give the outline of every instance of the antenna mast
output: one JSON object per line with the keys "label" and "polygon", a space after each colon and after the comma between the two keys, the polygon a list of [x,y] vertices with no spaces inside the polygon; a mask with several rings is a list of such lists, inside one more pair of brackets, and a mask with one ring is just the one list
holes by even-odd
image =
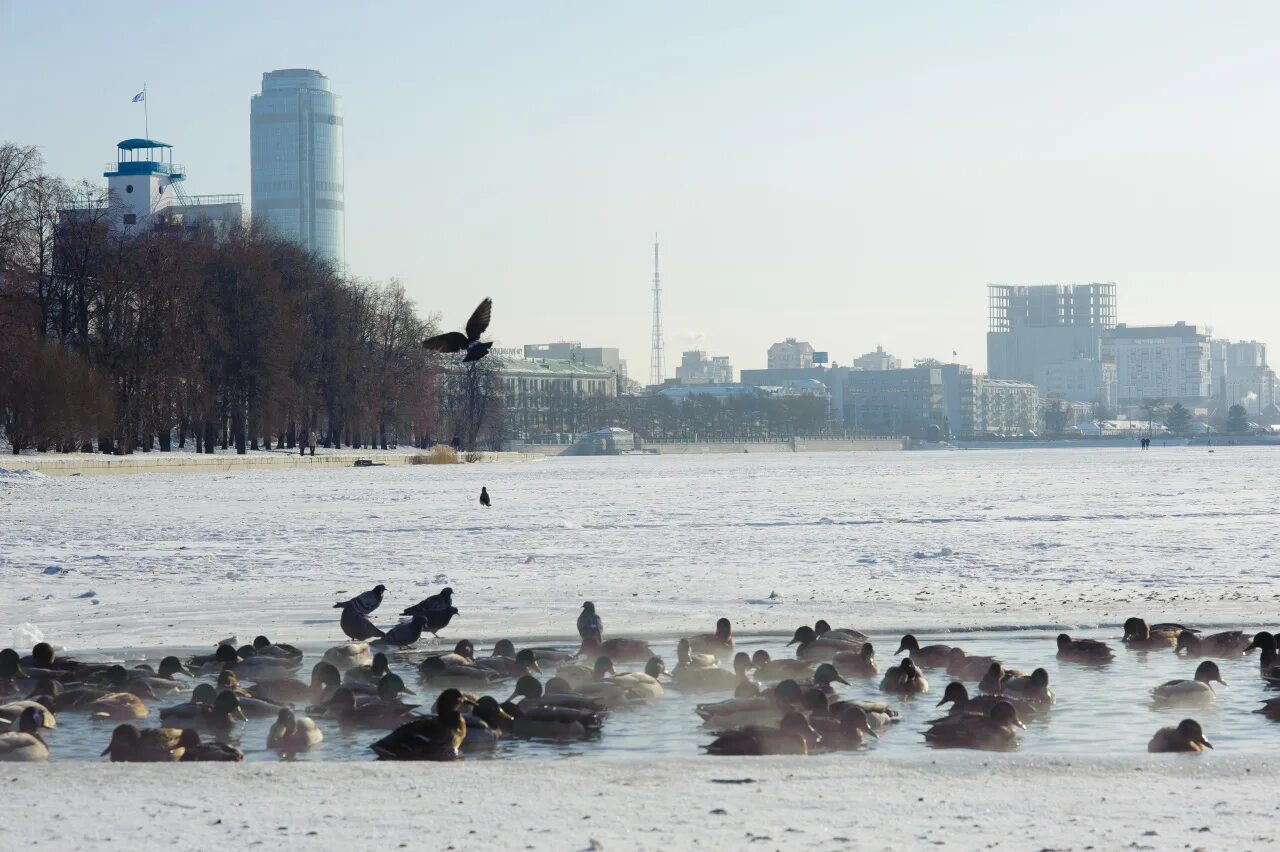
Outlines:
{"label": "antenna mast", "polygon": [[659,246],[657,233],[655,234],[654,253],[653,300],[650,372],[650,385],[660,385],[664,379],[664,349],[663,330],[661,314],[661,292],[659,270]]}

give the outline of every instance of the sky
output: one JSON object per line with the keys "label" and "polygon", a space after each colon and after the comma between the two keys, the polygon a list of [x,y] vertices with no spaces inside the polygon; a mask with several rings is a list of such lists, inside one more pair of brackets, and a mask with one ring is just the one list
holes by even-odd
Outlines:
{"label": "sky", "polygon": [[796,336],[843,363],[879,344],[905,360],[930,356],[985,368],[986,283],[1117,283],[1120,321],[1205,323],[1220,337],[1280,341],[1280,260],[1275,249],[1280,131],[1280,5],[1267,2],[801,2],[445,2],[118,4],[96,2],[0,0],[0,140],[41,146],[48,171],[72,179],[99,177],[120,139],[143,134],[143,111],[129,99],[147,84],[151,136],[173,144],[192,193],[249,193],[249,102],[266,70],[308,66],[327,74],[344,107],[348,268],[353,276],[401,281],[422,310],[458,327],[483,295],[494,297],[493,335],[502,347],[564,339],[620,348],[634,378],[648,378],[653,237],[661,238],[667,373],[687,347],[730,356],[736,368],[764,367],[770,343]]}

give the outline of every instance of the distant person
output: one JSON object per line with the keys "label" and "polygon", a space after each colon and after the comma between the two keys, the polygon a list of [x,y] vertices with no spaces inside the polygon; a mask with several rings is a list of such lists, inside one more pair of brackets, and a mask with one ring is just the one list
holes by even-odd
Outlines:
{"label": "distant person", "polygon": [[480,504],[484,507],[490,507],[491,503],[490,497],[485,486],[482,487],[479,499]]}
{"label": "distant person", "polygon": [[318,437],[316,432],[313,429],[309,434],[308,438],[310,451],[310,455],[314,458],[316,449]]}
{"label": "distant person", "polygon": [[298,434],[297,438],[300,457],[305,455],[308,444],[308,431],[304,429]]}

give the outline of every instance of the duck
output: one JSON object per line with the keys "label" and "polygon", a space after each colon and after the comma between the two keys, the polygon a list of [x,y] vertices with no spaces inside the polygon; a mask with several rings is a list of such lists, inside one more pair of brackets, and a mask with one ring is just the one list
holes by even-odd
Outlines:
{"label": "duck", "polygon": [[148,707],[138,696],[127,692],[115,692],[105,694],[89,702],[86,707],[92,719],[118,721],[135,721],[147,718],[150,714]]}
{"label": "duck", "polygon": [[833,684],[838,683],[850,685],[848,681],[843,678],[832,663],[820,663],[815,670],[812,678],[796,682],[804,689],[816,689],[829,698],[835,697],[836,693]]}
{"label": "duck", "polygon": [[1055,701],[1055,696],[1049,685],[1049,673],[1042,667],[1037,667],[1029,676],[1011,675],[1003,681],[1001,694],[1019,697],[1026,703],[1040,707],[1047,707],[1053,705]]}
{"label": "duck", "polygon": [[1017,729],[1026,727],[1019,718],[1013,704],[1005,700],[999,700],[991,707],[986,716],[963,714],[953,715],[934,721],[924,734],[927,743],[936,748],[962,748],[999,751],[1013,750],[1018,744]]}
{"label": "duck", "polygon": [[582,608],[577,620],[576,625],[581,641],[585,642],[589,639],[599,642],[603,642],[603,622],[596,611],[595,604],[589,600],[582,604]]}
{"label": "duck", "polygon": [[1152,753],[1189,752],[1201,753],[1207,748],[1212,749],[1213,745],[1207,740],[1200,724],[1194,719],[1184,719],[1175,727],[1171,726],[1159,729],[1148,743],[1147,752]]}
{"label": "duck", "polygon": [[281,680],[294,678],[301,663],[300,659],[262,655],[240,656],[240,661],[225,667],[234,671],[238,677],[256,681]]}
{"label": "duck", "polygon": [[504,731],[510,730],[515,719],[501,707],[495,698],[487,695],[479,698],[471,712],[464,713],[467,729],[462,748],[466,750],[486,750],[494,748],[503,735]]}
{"label": "duck", "polygon": [[414,720],[403,725],[370,746],[380,759],[397,760],[455,760],[459,755],[459,750],[466,737],[466,721],[460,709],[464,706],[462,693],[454,687],[443,691],[437,701],[437,715]]}
{"label": "duck", "polygon": [[340,629],[349,639],[360,643],[374,639],[383,639],[385,634],[371,622],[369,618],[352,605],[342,606],[342,613],[340,619]]}
{"label": "duck", "polygon": [[189,668],[183,664],[177,656],[166,656],[160,662],[157,670],[153,673],[149,668],[141,667],[127,671],[127,679],[132,682],[145,682],[151,689],[154,695],[161,696],[183,691],[187,688],[186,684],[176,679],[174,675],[181,674],[189,678],[196,677]]}
{"label": "duck", "polygon": [[735,671],[731,672],[720,668],[712,662],[709,666],[705,661],[706,655],[693,655],[690,650],[691,646],[687,639],[681,639],[677,649],[677,664],[670,674],[672,681],[684,689],[690,691],[724,691],[733,690],[746,675],[749,659],[746,654],[738,654],[735,658]]}
{"label": "duck", "polygon": [[1222,679],[1217,663],[1208,660],[1200,663],[1195,672],[1194,679],[1177,679],[1168,681],[1152,689],[1152,695],[1155,703],[1162,705],[1195,705],[1214,700],[1216,695],[1210,683],[1215,681],[1225,686],[1227,682]]}
{"label": "duck", "polygon": [[14,730],[0,734],[0,762],[47,762],[50,755],[49,748],[42,738],[41,733],[45,726],[44,720],[45,710],[39,706],[29,706],[24,709],[14,724]]}
{"label": "duck", "polygon": [[234,726],[237,721],[245,721],[247,717],[241,705],[242,698],[234,692],[226,689],[218,692],[212,705],[204,707],[194,722],[215,730],[227,730]]}
{"label": "duck", "polygon": [[208,683],[200,683],[195,687],[189,701],[158,709],[159,717],[162,722],[197,722],[207,710],[213,706],[217,696],[215,687]]}
{"label": "duck", "polygon": [[1250,643],[1245,649],[1245,654],[1257,648],[1261,651],[1259,658],[1259,667],[1262,677],[1271,679],[1280,678],[1280,650],[1275,636],[1267,631],[1259,631],[1253,638]]}
{"label": "duck", "polygon": [[832,658],[831,662],[842,676],[867,677],[872,677],[879,674],[879,668],[874,656],[875,650],[872,643],[866,642],[856,651],[842,651],[835,654]]}
{"label": "duck", "polygon": [[233,636],[216,644],[214,654],[194,655],[188,658],[187,665],[202,670],[210,668],[219,669],[228,662],[236,663],[239,659],[235,645],[237,638]]}
{"label": "duck", "polygon": [[752,661],[755,677],[758,682],[775,682],[790,679],[804,679],[812,677],[813,669],[809,662],[796,659],[783,659],[773,660],[765,650],[759,649],[752,656]]}
{"label": "duck", "polygon": [[373,652],[367,642],[347,642],[329,648],[322,654],[322,661],[335,667],[341,672],[353,667],[372,664]]}
{"label": "duck", "polygon": [[456,644],[452,652],[441,654],[435,654],[448,664],[453,665],[474,665],[475,661],[475,652],[473,643],[469,640],[463,639]]}
{"label": "duck", "polygon": [[348,686],[354,683],[375,684],[390,671],[389,666],[389,661],[385,653],[379,652],[374,654],[370,663],[366,665],[351,666],[342,676],[342,684]]}
{"label": "duck", "polygon": [[26,699],[9,702],[0,706],[0,730],[12,728],[16,730],[16,725],[25,711],[32,709],[41,711],[41,720],[43,728],[52,729],[57,727],[56,715],[44,705],[36,701]]}
{"label": "duck", "polygon": [[787,643],[788,647],[793,644],[797,645],[796,658],[800,660],[829,662],[838,653],[856,651],[864,644],[860,641],[834,636],[829,631],[824,637],[819,637],[814,629],[805,624],[796,629],[791,640]]}
{"label": "duck", "polygon": [[91,670],[103,668],[103,666],[86,665],[73,659],[58,658],[51,644],[47,642],[39,642],[33,646],[31,654],[21,659],[20,663],[28,667],[29,671],[33,669],[38,670],[59,672],[64,676],[74,670],[84,669]]}
{"label": "duck", "polygon": [[593,698],[611,708],[628,705],[644,698],[632,696],[624,683],[615,682],[614,678],[617,674],[611,659],[605,655],[596,659],[591,678],[586,681],[573,682],[557,676],[547,683],[546,692],[553,693],[561,690],[560,684],[564,684],[569,690]]}
{"label": "duck", "polygon": [[1021,720],[1024,716],[1029,718],[1039,714],[1041,709],[1019,697],[1004,695],[980,695],[971,697],[963,683],[958,681],[953,681],[946,686],[942,699],[935,706],[940,707],[950,704],[948,715],[974,715],[987,716],[994,705],[1002,701],[1011,703]]}
{"label": "duck", "polygon": [[654,656],[647,661],[643,672],[631,672],[614,675],[610,680],[623,688],[628,700],[632,702],[644,702],[659,699],[664,696],[664,690],[658,678],[667,673],[664,662],[660,657]]}
{"label": "duck", "polygon": [[830,721],[821,722],[811,718],[811,723],[819,735],[821,742],[825,747],[835,750],[855,750],[864,746],[868,737],[878,739],[878,733],[872,729],[867,713],[858,705],[848,705],[837,713],[824,718]]}
{"label": "duck", "polygon": [[920,669],[911,658],[907,658],[897,665],[887,669],[881,683],[881,690],[890,694],[905,696],[928,692],[928,683]]}
{"label": "duck", "polygon": [[255,636],[253,643],[254,655],[292,661],[300,667],[303,657],[303,651],[290,644],[274,642],[264,635]]}
{"label": "duck", "polygon": [[145,699],[157,698],[156,689],[157,685],[164,695],[182,689],[181,685],[171,681],[163,681],[149,677],[150,672],[132,677],[130,671],[120,664],[114,664],[94,673],[85,680],[86,688],[104,688],[108,692],[126,692]]}
{"label": "duck", "polygon": [[197,730],[190,728],[181,729],[178,745],[182,748],[181,762],[243,762],[244,754],[239,748],[223,742],[206,742],[202,740]]}
{"label": "duck", "polygon": [[835,638],[840,637],[858,642],[864,642],[869,641],[870,636],[860,631],[849,628],[837,628],[833,629],[825,619],[819,619],[815,622],[814,629],[815,633],[820,637],[829,636]]}
{"label": "duck", "polygon": [[1006,669],[999,661],[993,661],[979,683],[978,688],[980,692],[997,695],[1002,694],[1005,681],[1015,677],[1026,677],[1026,673],[1016,669]]}
{"label": "duck", "polygon": [[1085,639],[1072,639],[1066,632],[1057,636],[1057,659],[1061,661],[1082,663],[1096,665],[1107,663],[1114,659],[1114,653],[1106,643],[1097,640]]}
{"label": "duck", "polygon": [[1153,627],[1148,625],[1142,618],[1132,617],[1125,621],[1123,641],[1126,647],[1136,650],[1149,650],[1176,646],[1178,634],[1187,630],[1179,625],[1165,624],[1158,624]]}
{"label": "duck", "polygon": [[526,707],[523,703],[517,707],[512,729],[513,736],[526,739],[577,740],[587,739],[598,734],[603,726],[604,712],[558,705],[538,705]]}
{"label": "duck", "polygon": [[[368,703],[359,703],[355,694],[349,687],[342,687],[335,691],[327,703],[330,710],[342,725],[393,729],[403,724],[416,708],[412,705],[403,703],[396,698],[395,686],[391,685],[387,690],[391,697]],[[394,675],[388,675],[389,678],[399,678]]]}
{"label": "duck", "polygon": [[571,691],[563,681],[557,684],[557,678],[551,678],[546,687],[533,676],[524,676],[518,680],[508,702],[514,701],[518,698],[522,699],[518,705],[522,710],[527,711],[535,707],[564,707],[602,716],[608,712],[608,706],[595,698]]}
{"label": "duck", "polygon": [[988,672],[993,664],[999,662],[992,656],[975,656],[967,655],[960,647],[953,647],[948,657],[947,670],[948,675],[959,680],[981,680]]}
{"label": "duck", "polygon": [[1175,654],[1185,653],[1190,659],[1209,656],[1230,658],[1241,657],[1252,644],[1249,636],[1242,631],[1226,631],[1205,636],[1201,636],[1193,632],[1184,630],[1177,635]]}
{"label": "duck", "polygon": [[644,662],[655,655],[646,641],[634,639],[617,637],[601,642],[594,638],[588,638],[583,640],[578,656],[589,658],[603,656],[609,657],[617,662]]}
{"label": "duck", "polygon": [[1269,719],[1273,721],[1280,721],[1280,698],[1264,699],[1262,706],[1253,712],[1264,715]]}
{"label": "duck", "polygon": [[688,637],[691,653],[702,653],[714,655],[733,654],[735,647],[731,623],[728,618],[721,617],[717,620],[715,632]]}
{"label": "duck", "polygon": [[[271,680],[256,684],[248,691],[251,697],[279,705],[294,702],[324,702],[343,682],[343,676],[336,665],[322,660],[313,666],[309,684],[295,678]],[[348,668],[348,672],[365,667],[359,666],[352,668]]]}
{"label": "duck", "polygon": [[697,705],[696,711],[703,721],[703,726],[716,730],[724,730],[752,725],[777,725],[785,715],[803,700],[803,691],[794,680],[784,680],[765,694],[749,698],[737,698]]}
{"label": "duck", "polygon": [[839,715],[846,708],[850,706],[856,706],[863,711],[872,730],[878,735],[893,725],[901,721],[900,714],[884,702],[861,700],[837,700],[829,703],[829,710],[832,714]]}
{"label": "duck", "polygon": [[471,665],[449,664],[440,656],[432,656],[424,659],[419,667],[420,675],[427,684],[435,686],[450,686],[472,688],[483,688],[506,679],[504,675],[492,670]]}
{"label": "duck", "polygon": [[814,733],[808,721],[803,715],[793,712],[782,718],[777,728],[760,725],[749,725],[722,733],[711,743],[702,747],[711,755],[808,755],[808,738]]}
{"label": "duck", "polygon": [[737,679],[734,689],[734,697],[742,698],[758,696],[762,687],[751,678],[750,672],[752,664],[750,656],[743,652],[737,652],[734,659],[734,671]]}
{"label": "duck", "polygon": [[917,666],[925,668],[945,668],[949,662],[952,646],[938,645],[921,646],[917,638],[911,634],[905,634],[895,655],[907,652],[910,658]]}
{"label": "duck", "polygon": [[525,648],[516,653],[514,657],[494,655],[479,658],[474,660],[474,665],[494,671],[506,677],[518,677],[535,672],[541,673],[542,668],[533,649]]}
{"label": "duck", "polygon": [[140,729],[128,723],[117,726],[113,731],[111,741],[101,754],[110,757],[111,762],[173,762],[181,759],[185,750],[180,744],[182,730],[164,727]]}
{"label": "duck", "polygon": [[276,721],[269,730],[266,743],[268,748],[287,754],[294,754],[311,750],[323,742],[323,733],[312,719],[306,716],[297,716],[291,708],[285,707],[278,712]]}

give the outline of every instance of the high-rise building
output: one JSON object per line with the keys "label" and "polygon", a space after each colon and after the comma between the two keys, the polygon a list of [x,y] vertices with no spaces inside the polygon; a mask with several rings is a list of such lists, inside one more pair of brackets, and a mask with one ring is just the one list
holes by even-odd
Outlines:
{"label": "high-rise building", "polygon": [[328,260],[341,271],[345,264],[345,203],[343,157],[343,119],[340,98],[331,92],[328,78],[315,69],[286,69],[263,73],[262,91],[252,97],[250,123],[252,212],[255,219],[269,223],[281,237],[292,240]]}
{"label": "high-rise building", "polygon": [[1122,405],[1137,406],[1145,399],[1160,399],[1169,404],[1180,402],[1190,407],[1207,404],[1212,392],[1211,349],[1208,331],[1204,327],[1178,322],[1169,326],[1131,327],[1121,323],[1108,333],[1102,344],[1104,355],[1115,362],[1116,370],[1118,403]]}
{"label": "high-rise building", "polygon": [[814,348],[807,342],[801,342],[794,337],[772,344],[768,351],[767,362],[769,369],[801,369],[813,367]]}
{"label": "high-rise building", "polygon": [[677,370],[677,378],[684,384],[728,384],[734,381],[733,369],[728,356],[715,356],[708,358],[705,351],[691,350],[683,353],[681,363]]}
{"label": "high-rise building", "polygon": [[1101,339],[1116,323],[1116,292],[1114,283],[1094,283],[1079,285],[989,285],[989,330],[987,338],[987,373],[992,378],[1035,383],[1038,370],[1048,365],[1072,361],[1078,358],[1101,360]]}
{"label": "high-rise building", "polygon": [[866,370],[882,370],[901,369],[902,365],[901,360],[884,351],[879,344],[874,352],[869,352],[854,359],[853,365],[855,369]]}

